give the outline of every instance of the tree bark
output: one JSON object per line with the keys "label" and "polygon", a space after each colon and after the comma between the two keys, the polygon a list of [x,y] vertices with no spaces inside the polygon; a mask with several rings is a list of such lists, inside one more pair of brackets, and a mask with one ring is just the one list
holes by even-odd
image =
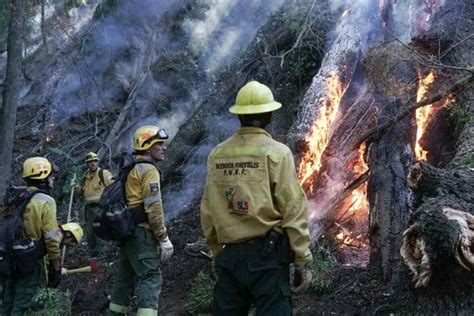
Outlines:
{"label": "tree bark", "polygon": [[[368,182],[368,197],[370,205],[369,228],[371,243],[371,249],[369,266],[380,274],[387,283],[393,288],[397,288],[406,280],[404,276],[405,272],[399,254],[403,230],[407,224],[412,204],[412,194],[405,181],[410,165],[414,158],[413,150],[410,145],[413,139],[413,127],[408,116],[393,125],[391,129],[380,135],[378,139],[369,144],[369,166],[370,174]],[[370,84],[369,93],[373,98],[373,103],[378,109],[376,117],[377,126],[383,125],[408,105],[412,101],[415,91],[412,79],[416,77],[414,65],[406,62],[407,58],[407,53],[404,47],[398,43],[394,42],[381,46],[375,47],[367,53],[364,63],[364,71]]]}
{"label": "tree bark", "polygon": [[9,179],[11,174],[12,154],[18,102],[19,96],[19,89],[21,77],[22,61],[22,51],[21,42],[23,27],[23,23],[25,8],[25,0],[14,0],[10,1],[11,11],[9,26],[9,31],[7,43],[7,52],[8,56],[6,73],[5,86],[3,93],[3,102],[0,115],[0,146],[1,150],[0,155],[0,201],[3,201]]}
{"label": "tree bark", "polygon": [[[436,287],[440,285],[447,286],[448,281],[452,288],[464,283],[457,279],[454,272],[461,272],[463,268],[468,271],[474,270],[474,231],[474,205],[463,200],[441,193],[439,197],[427,199],[418,209],[416,213],[410,220],[410,224],[403,234],[403,240],[400,252],[405,263],[409,269],[416,287],[426,287],[433,279],[435,283],[429,285]],[[472,277],[465,275],[462,279],[472,281]]]}
{"label": "tree bark", "polygon": [[473,185],[474,173],[474,169],[466,168],[453,170],[436,168],[423,161],[419,161],[411,167],[407,180],[408,185],[419,194],[430,196],[438,195],[441,192],[445,194],[454,194],[459,198],[470,203],[474,204],[474,190]]}

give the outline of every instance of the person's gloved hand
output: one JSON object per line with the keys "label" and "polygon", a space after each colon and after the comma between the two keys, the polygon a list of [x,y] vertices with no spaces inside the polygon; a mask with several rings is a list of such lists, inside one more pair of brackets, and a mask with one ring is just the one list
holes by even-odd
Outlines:
{"label": "person's gloved hand", "polygon": [[55,259],[57,260],[51,260],[50,262],[48,274],[48,287],[51,288],[55,288],[59,286],[61,279],[61,265],[59,259]]}
{"label": "person's gloved hand", "polygon": [[167,235],[165,238],[159,240],[159,246],[161,250],[161,261],[165,261],[169,259],[172,255],[174,250],[173,245],[169,239]]}
{"label": "person's gloved hand", "polygon": [[72,186],[73,188],[77,186],[77,182],[75,178],[72,178],[70,184],[71,188]]}
{"label": "person's gloved hand", "polygon": [[311,283],[312,279],[312,272],[307,266],[301,267],[295,266],[295,271],[293,283],[292,288],[292,292],[297,295],[302,294],[308,289]]}

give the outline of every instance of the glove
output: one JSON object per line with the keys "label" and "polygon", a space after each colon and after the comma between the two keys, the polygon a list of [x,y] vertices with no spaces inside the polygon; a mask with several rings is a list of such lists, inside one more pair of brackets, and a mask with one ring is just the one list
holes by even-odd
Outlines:
{"label": "glove", "polygon": [[173,252],[173,245],[169,239],[167,235],[164,239],[160,239],[159,242],[159,246],[161,250],[161,261],[165,261],[167,260],[172,256]]}
{"label": "glove", "polygon": [[295,269],[294,279],[293,281],[292,292],[297,295],[302,294],[308,289],[311,283],[312,279],[312,273],[310,269],[306,267],[301,268],[301,267],[296,266]]}
{"label": "glove", "polygon": [[75,179],[73,178],[72,177],[70,184],[70,186],[74,188],[75,186],[76,188],[77,183]]}
{"label": "glove", "polygon": [[60,261],[58,260],[52,260],[50,262],[48,274],[48,287],[51,288],[55,288],[59,286],[61,279],[61,268]]}

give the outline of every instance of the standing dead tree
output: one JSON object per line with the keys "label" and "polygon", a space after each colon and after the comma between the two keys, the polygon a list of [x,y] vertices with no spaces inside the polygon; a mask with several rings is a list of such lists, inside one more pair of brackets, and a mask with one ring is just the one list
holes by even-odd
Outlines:
{"label": "standing dead tree", "polygon": [[11,12],[9,26],[9,31],[7,43],[7,51],[8,57],[5,84],[5,88],[3,92],[3,102],[0,114],[0,180],[0,201],[3,201],[6,189],[11,173],[12,153],[14,137],[20,83],[22,71],[22,42],[23,22],[25,11],[25,0],[10,1]]}

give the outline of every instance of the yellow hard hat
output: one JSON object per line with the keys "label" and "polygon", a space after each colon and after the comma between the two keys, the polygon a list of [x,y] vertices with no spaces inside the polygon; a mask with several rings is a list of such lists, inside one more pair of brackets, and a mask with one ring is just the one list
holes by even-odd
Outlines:
{"label": "yellow hard hat", "polygon": [[25,179],[31,179],[40,180],[45,179],[51,174],[52,170],[52,165],[46,158],[40,157],[33,157],[25,160],[23,164],[23,168],[22,177]]}
{"label": "yellow hard hat", "polygon": [[85,160],[86,163],[92,161],[99,161],[99,159],[98,155],[93,152],[90,152],[86,155]]}
{"label": "yellow hard hat", "polygon": [[257,81],[251,81],[246,84],[238,91],[236,99],[236,103],[229,109],[230,113],[235,114],[256,114],[270,112],[277,110],[281,107],[281,103],[275,101],[271,90],[265,85]]}
{"label": "yellow hard hat", "polygon": [[63,231],[66,231],[71,232],[75,239],[78,245],[80,242],[84,234],[83,231],[82,227],[77,223],[65,223],[67,224],[63,224],[60,226]]}
{"label": "yellow hard hat", "polygon": [[133,137],[133,146],[135,150],[143,151],[149,149],[153,145],[158,142],[164,142],[169,137],[167,133],[164,129],[160,129],[159,127],[151,125],[147,125],[141,127],[137,129]]}

